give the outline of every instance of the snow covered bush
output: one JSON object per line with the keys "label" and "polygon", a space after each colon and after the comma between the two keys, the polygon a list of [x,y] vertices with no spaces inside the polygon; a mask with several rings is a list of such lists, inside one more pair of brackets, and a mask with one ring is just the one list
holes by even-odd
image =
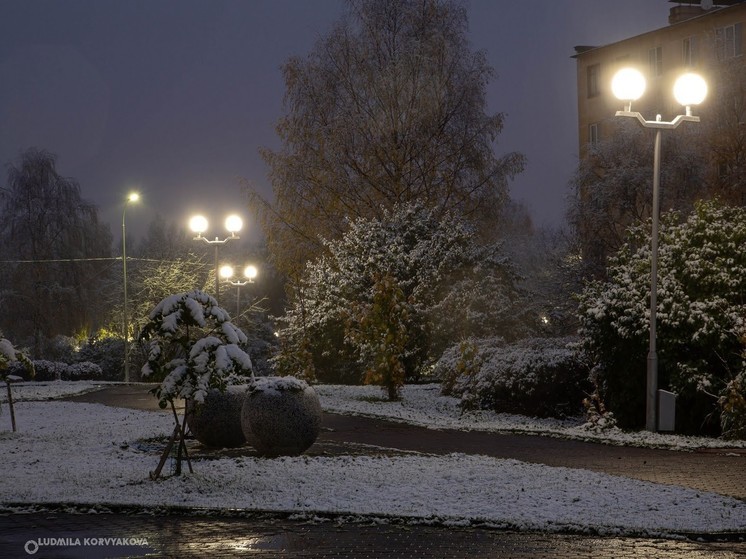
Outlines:
{"label": "snow covered bush", "polygon": [[68,367],[67,363],[55,361],[43,360],[34,360],[33,362],[36,374],[35,376],[35,380],[40,381],[49,381],[62,380]]}
{"label": "snow covered bush", "polygon": [[507,337],[519,337],[525,330],[512,268],[496,246],[482,246],[466,222],[452,215],[441,216],[419,204],[408,204],[386,211],[381,219],[358,219],[349,223],[349,230],[338,240],[325,242],[327,254],[308,264],[301,280],[295,287],[290,307],[280,321],[283,326],[280,330],[281,351],[275,361],[277,372],[330,382],[372,382],[384,384],[387,390],[404,379],[414,379],[435,362],[452,340],[467,335],[483,336],[496,331]]}
{"label": "snow covered bush", "polygon": [[721,422],[722,436],[726,438],[741,439],[746,439],[746,318],[740,324],[740,338],[742,346],[742,361],[739,373],[727,383],[718,400],[718,404],[721,411]]}
{"label": "snow covered bush", "polygon": [[[677,414],[677,429],[688,432],[718,433],[721,408],[716,405],[729,387],[742,386],[734,380],[743,368],[739,335],[746,311],[746,208],[724,206],[716,202],[703,202],[683,221],[678,213],[668,212],[662,216],[659,246],[657,345],[659,361],[659,387],[676,392],[679,408],[687,412]],[[590,283],[581,296],[579,310],[581,325],[582,348],[596,365],[598,388],[601,398],[623,427],[639,427],[644,425],[646,364],[649,330],[650,254],[650,223],[631,228],[626,244],[610,262],[607,281]]]}
{"label": "snow covered bush", "polygon": [[444,377],[444,392],[461,398],[461,407],[465,410],[487,409],[502,413],[513,413],[539,417],[563,417],[576,415],[581,412],[583,399],[591,387],[588,377],[590,369],[573,346],[574,338],[528,338],[511,344],[506,344],[500,339],[470,340],[454,346],[443,355],[436,368]]}
{"label": "snow covered bush", "polygon": [[0,379],[6,382],[9,377],[20,377],[19,372],[21,372],[19,369],[25,370],[30,378],[35,377],[35,369],[33,364],[26,354],[16,349],[10,341],[5,338],[0,337]]}
{"label": "snow covered bush", "polygon": [[176,398],[193,399],[201,404],[210,388],[224,390],[226,385],[245,383],[252,374],[252,364],[250,358],[240,346],[248,341],[243,332],[231,323],[228,313],[218,305],[216,299],[198,289],[164,298],[149,315],[149,320],[142,330],[140,339],[149,342],[148,359],[142,370],[143,377],[154,377],[162,379],[160,386],[154,391],[161,407],[165,407]]}
{"label": "snow covered bush", "polygon": [[[104,333],[100,333],[87,339],[80,347],[75,354],[76,361],[81,362],[91,362],[96,364],[101,368],[103,380],[122,380],[123,376],[124,348],[124,341],[121,336],[116,336]],[[130,359],[131,363],[138,354],[138,352],[130,350]]]}
{"label": "snow covered bush", "polygon": [[71,381],[80,380],[99,380],[103,376],[101,367],[95,363],[89,362],[80,362],[69,365],[61,371],[61,380],[67,380]]}

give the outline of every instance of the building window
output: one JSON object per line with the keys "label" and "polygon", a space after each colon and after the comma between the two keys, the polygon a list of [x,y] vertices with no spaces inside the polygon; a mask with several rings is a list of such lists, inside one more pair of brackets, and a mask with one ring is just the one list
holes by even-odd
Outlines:
{"label": "building window", "polygon": [[593,123],[589,125],[589,138],[588,142],[590,147],[593,148],[597,146],[599,142],[599,123]]}
{"label": "building window", "polygon": [[696,37],[692,36],[683,39],[683,61],[685,66],[690,67],[695,67],[697,63],[698,54]]}
{"label": "building window", "polygon": [[715,46],[718,60],[725,60],[737,57],[743,55],[742,38],[742,23],[736,23],[736,24],[716,29],[715,32],[716,44]]}
{"label": "building window", "polygon": [[600,80],[600,64],[595,64],[587,67],[587,97],[589,98],[597,96],[600,94],[599,84]]}
{"label": "building window", "polygon": [[649,50],[649,60],[650,72],[651,76],[661,76],[663,72],[662,55],[662,48],[660,46]]}

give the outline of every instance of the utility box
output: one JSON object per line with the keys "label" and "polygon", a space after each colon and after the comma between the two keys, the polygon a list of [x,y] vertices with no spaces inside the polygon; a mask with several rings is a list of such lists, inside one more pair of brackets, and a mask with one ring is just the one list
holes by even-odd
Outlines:
{"label": "utility box", "polygon": [[676,394],[665,390],[658,390],[658,431],[675,431],[676,398]]}

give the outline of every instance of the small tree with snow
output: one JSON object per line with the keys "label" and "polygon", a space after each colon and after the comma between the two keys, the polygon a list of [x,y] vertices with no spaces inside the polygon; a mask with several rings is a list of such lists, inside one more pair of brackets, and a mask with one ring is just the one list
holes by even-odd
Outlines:
{"label": "small tree with snow", "polygon": [[384,276],[376,280],[373,287],[372,302],[356,304],[353,310],[347,334],[348,339],[359,348],[361,362],[366,364],[364,383],[380,385],[386,391],[390,400],[397,400],[405,380],[405,366],[403,360],[407,342],[407,311],[403,291],[392,276]]}
{"label": "small tree with snow", "polygon": [[0,338],[0,377],[7,384],[8,403],[11,416],[12,430],[16,431],[15,417],[10,383],[21,378],[10,374],[10,366],[12,363],[19,362],[23,364],[32,378],[35,373],[33,363],[24,353],[17,351],[11,342],[4,338]]}
{"label": "small tree with snow", "polygon": [[203,403],[209,390],[213,388],[224,390],[227,384],[239,383],[241,377],[252,376],[252,362],[240,345],[247,342],[245,334],[231,323],[228,313],[218,305],[215,298],[199,290],[168,296],[160,302],[149,315],[149,320],[141,332],[141,339],[149,342],[147,362],[142,369],[143,377],[162,377],[162,382],[154,391],[162,408],[171,405],[176,423],[174,434],[153,477],[157,477],[174,440],[178,440],[177,474],[179,473],[182,449],[186,455],[186,448],[183,442],[186,414],[180,426],[174,403],[174,399],[181,398]]}
{"label": "small tree with snow", "polygon": [[159,399],[159,406],[165,407],[176,398],[192,399],[203,402],[208,390],[212,388],[224,389],[226,385],[252,374],[252,364],[250,358],[239,345],[247,342],[245,334],[231,323],[229,314],[218,305],[216,299],[198,289],[164,298],[149,315],[149,320],[141,332],[141,339],[149,342],[148,359],[142,370],[143,377],[163,377],[162,382],[155,392]]}

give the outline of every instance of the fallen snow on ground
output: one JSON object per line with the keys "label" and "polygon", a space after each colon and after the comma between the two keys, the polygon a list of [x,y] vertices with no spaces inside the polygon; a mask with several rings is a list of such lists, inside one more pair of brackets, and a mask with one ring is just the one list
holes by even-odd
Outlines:
{"label": "fallen snow on ground", "polygon": [[746,448],[746,441],[726,441],[719,439],[646,432],[626,432],[617,428],[596,432],[584,425],[581,419],[556,420],[482,411],[461,414],[458,399],[440,395],[440,384],[410,385],[404,387],[401,400],[392,402],[384,399],[384,395],[380,388],[372,386],[354,386],[320,385],[315,387],[325,411],[390,419],[435,429],[450,429],[549,435],[567,438],[621,445],[676,449],[713,448]]}
{"label": "fallen snow on ground", "polygon": [[[436,384],[404,386],[401,401],[391,402],[385,399],[382,389],[372,386],[318,385],[314,387],[320,398],[323,410],[330,412],[375,417],[437,429],[449,429],[546,435],[618,445],[689,450],[699,448],[746,448],[746,441],[731,441],[701,437],[691,437],[643,431],[633,433],[611,428],[597,433],[584,425],[581,419],[555,420],[483,411],[461,414],[458,399],[440,395],[440,385]],[[33,401],[57,399],[122,383],[89,381],[16,382],[12,386],[14,401]],[[0,393],[0,404],[7,402],[6,393],[4,389]]]}
{"label": "fallen snow on ground", "polygon": [[410,520],[462,525],[475,523],[516,529],[597,531],[602,534],[668,534],[690,532],[746,531],[746,503],[715,494],[590,472],[472,455],[372,457],[368,456],[304,457],[265,459],[250,457],[225,458],[195,462],[195,473],[151,482],[147,474],[158,464],[158,453],[144,452],[137,440],[168,435],[173,430],[173,417],[167,413],[114,408],[96,404],[49,401],[19,403],[15,409],[20,432],[0,431],[0,452],[3,474],[0,486],[0,503],[62,503],[150,506],[171,506],[294,512],[312,516],[319,514],[395,516]]}
{"label": "fallen snow on ground", "polygon": [[[35,401],[56,399],[92,391],[118,383],[95,381],[53,381],[43,382],[25,381],[11,384],[12,397],[14,402],[27,401]],[[7,390],[3,389],[0,393],[0,403],[4,404],[8,401]]]}

